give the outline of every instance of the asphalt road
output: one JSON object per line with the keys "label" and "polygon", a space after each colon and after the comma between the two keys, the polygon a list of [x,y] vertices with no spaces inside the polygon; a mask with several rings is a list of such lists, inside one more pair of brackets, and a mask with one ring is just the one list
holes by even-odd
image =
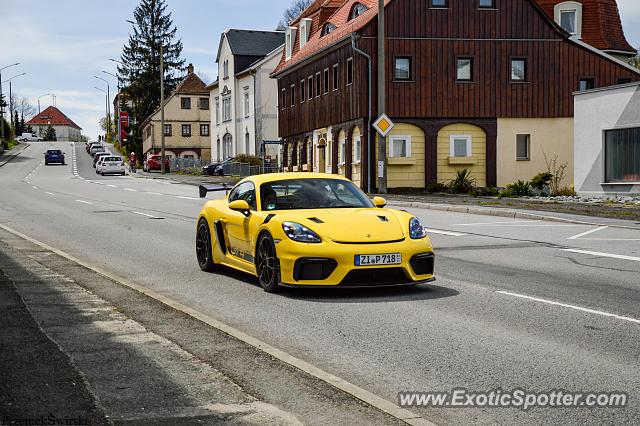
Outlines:
{"label": "asphalt road", "polygon": [[426,210],[413,211],[429,226],[437,257],[437,283],[400,290],[323,290],[287,291],[280,295],[265,294],[252,278],[237,273],[207,274],[199,271],[194,254],[194,221],[202,204],[195,187],[135,177],[102,177],[95,174],[82,144],[76,146],[77,162],[72,162],[72,144],[53,143],[70,157],[67,166],[43,166],[43,153],[50,144],[32,144],[24,153],[0,169],[0,223],[190,306],[395,403],[400,391],[447,391],[462,387],[477,391],[524,389],[533,393],[558,389],[580,392],[621,391],[631,394],[627,408],[537,408],[526,411],[510,408],[412,408],[426,418],[438,424],[626,424],[640,423],[640,231],[546,222],[527,221]]}

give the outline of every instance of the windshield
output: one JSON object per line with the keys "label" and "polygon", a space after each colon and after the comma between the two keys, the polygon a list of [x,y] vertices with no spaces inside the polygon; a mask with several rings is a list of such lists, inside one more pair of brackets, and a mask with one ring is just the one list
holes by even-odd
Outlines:
{"label": "windshield", "polygon": [[260,185],[262,211],[331,208],[372,208],[373,204],[362,191],[349,181],[334,179],[293,179],[267,183]]}

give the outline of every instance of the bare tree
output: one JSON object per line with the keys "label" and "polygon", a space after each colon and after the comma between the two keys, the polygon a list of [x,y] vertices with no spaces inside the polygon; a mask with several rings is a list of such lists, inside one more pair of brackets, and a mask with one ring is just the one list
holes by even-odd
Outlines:
{"label": "bare tree", "polygon": [[278,25],[277,30],[281,31],[287,28],[292,21],[299,17],[302,12],[314,1],[312,0],[293,0],[291,5],[284,11],[283,16],[281,20]]}
{"label": "bare tree", "polygon": [[36,108],[29,102],[28,98],[24,97],[20,97],[15,94],[12,94],[13,110],[16,111],[21,119],[24,118],[25,121],[27,121],[33,117],[36,113]]}
{"label": "bare tree", "polygon": [[639,69],[640,69],[640,52],[639,54],[633,57],[629,60],[630,65],[631,65]]}

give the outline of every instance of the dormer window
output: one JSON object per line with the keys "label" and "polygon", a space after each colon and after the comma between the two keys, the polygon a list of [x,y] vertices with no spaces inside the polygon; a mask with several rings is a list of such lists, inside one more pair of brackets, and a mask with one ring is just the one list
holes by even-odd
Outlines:
{"label": "dormer window", "polygon": [[329,22],[325,24],[322,31],[322,36],[325,36],[329,34],[335,30],[336,28],[337,27],[333,24]]}
{"label": "dormer window", "polygon": [[368,10],[367,6],[361,3],[356,3],[352,8],[349,18],[349,21],[355,19]]}
{"label": "dormer window", "polygon": [[554,7],[554,18],[557,24],[561,26],[564,30],[572,36],[580,38],[581,37],[582,23],[582,4],[574,1],[561,2]]}

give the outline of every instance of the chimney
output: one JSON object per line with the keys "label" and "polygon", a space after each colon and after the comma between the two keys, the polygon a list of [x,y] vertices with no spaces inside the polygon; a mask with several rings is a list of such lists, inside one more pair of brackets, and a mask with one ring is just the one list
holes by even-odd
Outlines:
{"label": "chimney", "polygon": [[192,63],[190,63],[187,68],[187,70],[188,74],[192,74],[194,72],[194,68]]}

